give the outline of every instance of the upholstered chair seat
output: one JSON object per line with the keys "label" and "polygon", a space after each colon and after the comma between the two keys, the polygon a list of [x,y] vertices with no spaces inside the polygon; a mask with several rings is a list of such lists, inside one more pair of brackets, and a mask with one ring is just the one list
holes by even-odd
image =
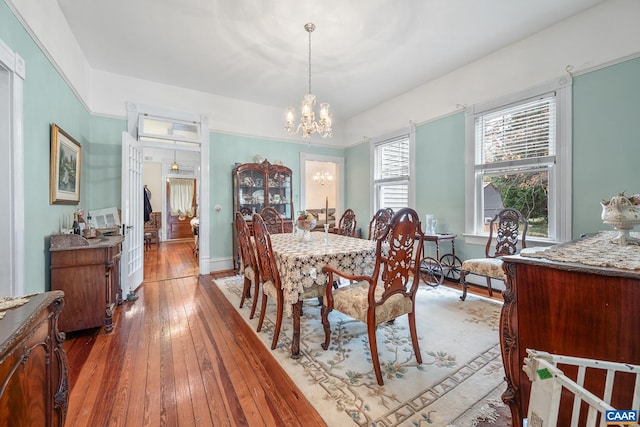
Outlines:
{"label": "upholstered chair seat", "polygon": [[471,259],[463,262],[461,269],[472,272],[477,275],[481,275],[487,277],[495,279],[505,280],[506,277],[502,268],[503,263],[501,258],[481,258],[477,259]]}
{"label": "upholstered chair seat", "polygon": [[[367,316],[369,305],[368,299],[369,285],[368,281],[360,281],[352,284],[340,287],[333,291],[333,308],[353,318],[365,323],[367,322]],[[382,305],[375,306],[375,325],[377,326],[381,324],[405,314],[411,313],[413,309],[411,299],[399,294],[390,296]],[[381,301],[384,290],[384,285],[378,285],[375,291],[375,301]]]}

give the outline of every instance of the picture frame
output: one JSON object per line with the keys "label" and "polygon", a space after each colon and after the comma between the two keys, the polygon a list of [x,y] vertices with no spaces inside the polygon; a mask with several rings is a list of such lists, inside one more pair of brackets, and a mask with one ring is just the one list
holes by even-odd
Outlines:
{"label": "picture frame", "polygon": [[79,204],[80,200],[80,190],[82,159],[82,147],[76,140],[54,123],[51,126],[51,144],[50,167],[50,204]]}

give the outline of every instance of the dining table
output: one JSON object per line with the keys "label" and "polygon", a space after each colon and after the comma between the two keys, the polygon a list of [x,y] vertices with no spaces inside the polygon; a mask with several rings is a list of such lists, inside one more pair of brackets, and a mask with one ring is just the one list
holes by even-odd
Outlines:
{"label": "dining table", "polygon": [[348,274],[359,275],[372,273],[376,257],[376,241],[344,236],[332,233],[314,232],[304,234],[300,232],[294,233],[271,234],[271,242],[284,296],[284,312],[286,316],[293,318],[293,332],[291,352],[291,357],[295,359],[300,358],[300,320],[302,313],[302,302],[301,295],[313,293],[313,288],[317,289],[319,298],[324,296],[328,275],[321,271],[324,266],[329,265]]}

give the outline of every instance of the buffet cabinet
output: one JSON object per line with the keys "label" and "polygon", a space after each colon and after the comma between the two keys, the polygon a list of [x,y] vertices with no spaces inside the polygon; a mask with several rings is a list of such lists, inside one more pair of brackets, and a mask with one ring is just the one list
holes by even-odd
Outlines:
{"label": "buffet cabinet", "polygon": [[69,392],[67,359],[62,344],[66,336],[59,332],[57,326],[58,317],[63,307],[63,292],[53,291],[29,296],[27,304],[7,310],[0,323],[0,426],[63,426],[66,418]]}
{"label": "buffet cabinet", "polygon": [[[236,164],[232,171],[233,191],[233,213],[239,211],[243,214],[252,234],[252,213],[259,213],[266,207],[272,207],[279,213],[283,220],[285,232],[293,232],[293,206],[292,183],[292,170],[282,165],[274,165],[265,160],[259,163]],[[234,227],[234,237],[233,241],[234,249],[234,255],[238,253]],[[239,267],[236,260],[236,268]]]}
{"label": "buffet cabinet", "polygon": [[[520,427],[527,415],[531,383],[522,368],[527,348],[555,354],[634,364],[640,364],[640,336],[637,332],[637,327],[640,323],[640,272],[626,269],[588,266],[580,263],[553,261],[543,258],[529,258],[518,255],[503,258],[503,267],[507,276],[506,289],[503,293],[504,301],[501,317],[501,346],[507,384],[507,389],[501,399],[510,406],[514,427]],[[630,409],[633,384],[631,377],[617,376],[611,403],[615,408]],[[605,379],[603,375],[586,373],[585,387],[601,397]],[[569,425],[571,406],[568,392],[563,389],[558,426]],[[577,368],[566,365],[558,365],[568,377],[575,379]]]}
{"label": "buffet cabinet", "polygon": [[122,302],[122,293],[120,283],[120,261],[122,246],[122,236],[103,236],[93,239],[86,239],[77,235],[53,235],[51,239],[50,251],[51,255],[51,289],[65,291],[65,308],[59,317],[59,329],[66,332],[104,326],[106,332],[111,332],[113,328],[112,320],[114,308]]}

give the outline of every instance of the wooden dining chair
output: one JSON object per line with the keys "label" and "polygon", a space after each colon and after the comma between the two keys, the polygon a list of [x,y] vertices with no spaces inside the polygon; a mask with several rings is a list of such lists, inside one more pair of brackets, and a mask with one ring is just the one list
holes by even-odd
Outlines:
{"label": "wooden dining chair", "polygon": [[390,208],[384,208],[378,210],[374,215],[371,220],[369,224],[369,231],[368,240],[378,240],[384,233],[386,229],[390,222],[393,215],[393,210]]}
{"label": "wooden dining chair", "polygon": [[260,276],[257,261],[251,240],[249,228],[241,212],[237,211],[235,215],[235,223],[241,262],[244,276],[244,281],[243,290],[239,307],[242,308],[246,298],[250,298],[251,288],[252,283],[254,286],[252,307],[249,318],[253,319],[257,305],[260,283]]}
{"label": "wooden dining chair", "polygon": [[489,295],[493,295],[491,279],[505,280],[506,276],[502,268],[502,257],[508,255],[516,255],[521,249],[526,247],[526,235],[528,227],[528,220],[521,212],[512,208],[507,208],[498,212],[489,224],[489,236],[485,248],[485,258],[469,259],[462,263],[460,274],[460,282],[462,286],[463,292],[460,298],[463,302],[466,298],[468,284],[466,279],[469,274],[485,277]]}
{"label": "wooden dining chair", "polygon": [[271,349],[274,350],[277,344],[282,323],[283,311],[284,297],[279,274],[273,253],[269,231],[261,215],[257,213],[253,215],[253,225],[254,241],[257,257],[260,277],[262,281],[262,295],[261,310],[257,327],[257,332],[261,331],[264,319],[266,308],[268,298],[272,298],[276,303],[276,322],[272,342]]}
{"label": "wooden dining chair", "polygon": [[284,223],[282,218],[276,210],[272,207],[267,207],[263,208],[260,214],[270,234],[275,234],[284,233]]}
{"label": "wooden dining chair", "polygon": [[336,233],[345,236],[354,237],[356,228],[356,215],[352,209],[346,209],[341,217],[339,221],[339,225]]}
{"label": "wooden dining chair", "polygon": [[325,300],[321,311],[325,337],[322,348],[326,350],[329,346],[331,334],[328,316],[332,310],[336,310],[367,324],[370,352],[378,384],[383,386],[383,380],[377,348],[376,330],[378,325],[396,318],[407,313],[414,354],[418,363],[422,363],[416,329],[415,310],[415,298],[419,283],[419,262],[423,244],[423,235],[418,214],[412,208],[402,208],[394,215],[383,236],[377,240],[376,259],[372,275],[349,275],[336,269],[329,265],[323,267],[323,272],[328,273],[328,282],[332,283],[335,274],[348,279],[354,282],[336,289],[330,286],[326,287]]}

